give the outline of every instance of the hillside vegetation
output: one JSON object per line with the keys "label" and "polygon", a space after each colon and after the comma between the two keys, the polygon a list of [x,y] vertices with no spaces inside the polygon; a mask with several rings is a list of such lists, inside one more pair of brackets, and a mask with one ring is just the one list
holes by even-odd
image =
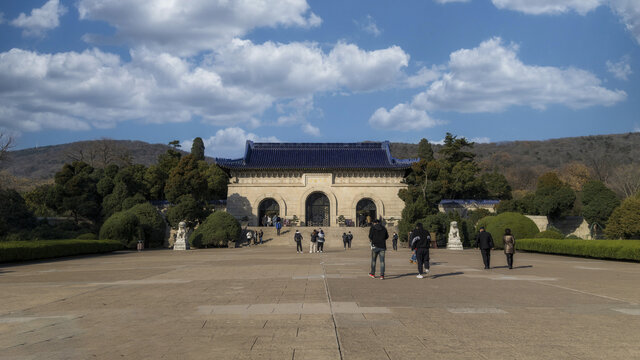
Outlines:
{"label": "hillside vegetation", "polygon": [[[531,191],[535,188],[537,177],[549,171],[557,171],[566,182],[580,182],[581,178],[594,177],[608,184],[617,192],[623,195],[628,184],[620,183],[625,178],[635,178],[640,167],[640,133],[563,138],[541,141],[523,141],[477,144],[470,150],[476,154],[476,160],[484,171],[497,171],[505,175],[513,189]],[[84,161],[93,166],[100,167],[105,163],[140,164],[147,166],[155,163],[158,157],[169,149],[169,145],[148,143],[140,141],[102,139],[34,148],[8,152],[9,156],[0,177],[5,186],[21,189],[28,189],[31,184],[35,185],[45,182],[52,182],[54,174],[66,163],[76,160]],[[391,151],[395,158],[417,158],[418,144],[391,143]],[[436,158],[441,145],[432,145]],[[212,163],[213,159],[207,157],[207,162]]]}

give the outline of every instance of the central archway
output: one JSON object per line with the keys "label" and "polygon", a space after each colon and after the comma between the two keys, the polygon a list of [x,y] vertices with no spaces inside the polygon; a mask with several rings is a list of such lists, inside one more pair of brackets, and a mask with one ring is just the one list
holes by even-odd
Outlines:
{"label": "central archway", "polygon": [[377,218],[377,209],[375,203],[371,199],[365,198],[357,202],[356,208],[357,222],[358,226],[370,226],[372,221]]}
{"label": "central archway", "polygon": [[307,197],[306,204],[306,217],[305,222],[307,226],[322,226],[326,227],[330,225],[330,202],[328,197],[324,193],[320,192],[314,192]]}
{"label": "central archway", "polygon": [[258,210],[258,222],[260,226],[267,226],[268,222],[265,217],[271,218],[275,215],[280,215],[280,208],[278,202],[272,198],[265,198],[260,204]]}

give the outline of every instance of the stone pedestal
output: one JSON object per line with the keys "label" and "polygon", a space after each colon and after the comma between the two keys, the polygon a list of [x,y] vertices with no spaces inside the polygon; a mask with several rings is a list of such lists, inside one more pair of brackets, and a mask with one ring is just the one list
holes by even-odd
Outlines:
{"label": "stone pedestal", "polygon": [[183,221],[179,223],[179,227],[176,233],[176,238],[175,242],[173,246],[173,250],[189,250],[188,233],[187,234],[186,223]]}
{"label": "stone pedestal", "polygon": [[447,249],[456,250],[463,250],[463,246],[461,240],[457,224],[457,222],[453,221],[450,225],[450,231],[448,236]]}

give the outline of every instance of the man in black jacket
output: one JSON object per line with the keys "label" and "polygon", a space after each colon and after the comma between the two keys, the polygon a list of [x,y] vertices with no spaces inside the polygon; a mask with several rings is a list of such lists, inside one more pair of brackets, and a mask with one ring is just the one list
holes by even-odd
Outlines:
{"label": "man in black jacket", "polygon": [[417,278],[423,279],[425,275],[429,273],[429,249],[431,238],[427,231],[423,229],[422,223],[417,223],[416,228],[412,231],[410,235],[411,243],[410,245],[412,250],[415,250],[418,267],[418,273]]}
{"label": "man in black jacket", "polygon": [[375,278],[375,272],[377,257],[380,256],[380,279],[384,279],[385,267],[385,261],[386,241],[389,237],[386,228],[380,224],[380,221],[376,219],[373,226],[370,228],[369,237],[371,244],[371,271],[369,274],[370,277]]}
{"label": "man in black jacket", "polygon": [[476,248],[480,248],[484,264],[484,269],[490,269],[490,250],[494,247],[494,243],[492,237],[490,233],[486,231],[484,227],[481,227],[478,234],[476,238]]}

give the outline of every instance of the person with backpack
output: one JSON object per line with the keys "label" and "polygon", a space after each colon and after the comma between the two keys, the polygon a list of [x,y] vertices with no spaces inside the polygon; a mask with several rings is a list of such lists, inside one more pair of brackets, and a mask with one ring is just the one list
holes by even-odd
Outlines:
{"label": "person with backpack", "polygon": [[345,251],[347,248],[348,238],[347,234],[343,232],[342,237],[344,249]]}
{"label": "person with backpack", "polygon": [[277,231],[277,236],[280,236],[280,232],[282,227],[281,219],[278,217],[276,220],[275,226]]}
{"label": "person with backpack", "polygon": [[310,239],[310,248],[309,253],[312,253],[317,252],[317,244],[316,246],[317,238],[317,231],[314,229],[311,234]]}
{"label": "person with backpack", "polygon": [[303,253],[302,242],[303,238],[300,232],[296,228],[296,231],[294,235],[294,239],[296,243],[297,254],[298,253]]}
{"label": "person with backpack", "polygon": [[411,249],[415,251],[419,274],[416,277],[421,279],[428,275],[430,266],[429,261],[429,249],[431,238],[428,232],[423,229],[422,223],[418,222],[416,225],[415,229],[411,232],[410,237],[411,241],[410,245]]}
{"label": "person with backpack", "polygon": [[370,229],[369,234],[369,238],[371,245],[371,270],[369,274],[370,278],[375,278],[375,271],[377,259],[379,256],[380,260],[380,279],[384,279],[385,267],[385,263],[386,241],[389,237],[386,228],[382,225],[378,219],[376,219],[373,226]]}
{"label": "person with backpack", "polygon": [[322,253],[324,248],[325,236],[325,235],[322,229],[320,229],[318,234],[317,237],[317,243],[318,251]]}

